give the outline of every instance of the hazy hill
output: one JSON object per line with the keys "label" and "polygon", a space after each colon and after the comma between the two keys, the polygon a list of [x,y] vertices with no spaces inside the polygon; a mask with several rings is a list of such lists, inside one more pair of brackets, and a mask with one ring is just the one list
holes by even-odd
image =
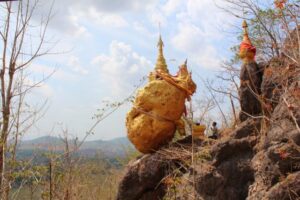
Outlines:
{"label": "hazy hill", "polygon": [[[107,157],[113,157],[122,156],[126,155],[129,151],[133,150],[133,147],[129,141],[125,136],[120,138],[116,138],[111,140],[101,140],[87,141],[82,144],[79,149],[78,153],[83,156],[92,157],[96,155],[101,155]],[[27,140],[21,141],[19,145],[18,150],[19,157],[27,157],[38,152],[45,152],[49,151],[58,152],[63,152],[65,145],[63,139],[58,137],[48,136],[44,136],[31,140]],[[74,146],[75,140],[70,140],[69,143],[70,146]]]}

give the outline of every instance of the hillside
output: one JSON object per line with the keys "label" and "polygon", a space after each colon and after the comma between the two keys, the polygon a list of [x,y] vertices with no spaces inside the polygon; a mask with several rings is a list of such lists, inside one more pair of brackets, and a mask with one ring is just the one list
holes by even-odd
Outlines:
{"label": "hillside", "polygon": [[[128,151],[133,150],[133,147],[129,141],[126,137],[122,137],[109,140],[103,140],[85,141],[80,147],[77,153],[82,156],[87,157],[93,157],[97,155],[101,155],[106,157],[110,157],[125,156]],[[60,138],[51,136],[40,137],[32,140],[27,140],[21,141],[18,147],[18,153],[20,158],[25,157],[29,157],[37,152],[46,152],[50,151],[57,152],[62,152],[65,147],[64,141]],[[69,143],[74,145],[75,140],[70,140]]]}

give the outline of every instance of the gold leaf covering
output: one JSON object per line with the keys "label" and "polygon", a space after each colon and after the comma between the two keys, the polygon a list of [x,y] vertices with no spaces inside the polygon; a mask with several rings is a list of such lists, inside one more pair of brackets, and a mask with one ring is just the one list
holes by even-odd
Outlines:
{"label": "gold leaf covering", "polygon": [[191,73],[188,72],[186,62],[181,66],[177,75],[172,77],[168,72],[167,66],[163,54],[163,43],[160,36],[158,46],[159,50],[158,57],[154,72],[151,72],[149,76],[149,81],[147,85],[138,91],[137,95],[132,108],[127,115],[126,120],[127,133],[129,139],[140,152],[145,153],[149,153],[158,149],[163,145],[171,141],[176,130],[176,123],[185,111],[185,101],[196,91],[196,86],[191,77]]}

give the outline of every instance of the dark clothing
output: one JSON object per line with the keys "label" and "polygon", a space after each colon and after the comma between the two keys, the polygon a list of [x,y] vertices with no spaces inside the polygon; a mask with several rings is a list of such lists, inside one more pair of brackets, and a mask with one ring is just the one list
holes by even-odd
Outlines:
{"label": "dark clothing", "polygon": [[208,138],[213,139],[218,139],[217,135],[211,135],[213,136],[209,136]]}

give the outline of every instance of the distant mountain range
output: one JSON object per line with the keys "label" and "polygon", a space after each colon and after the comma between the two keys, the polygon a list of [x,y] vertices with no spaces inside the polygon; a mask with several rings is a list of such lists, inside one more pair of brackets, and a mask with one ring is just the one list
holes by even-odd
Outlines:
{"label": "distant mountain range", "polygon": [[[126,137],[122,137],[109,140],[104,140],[86,141],[82,144],[77,152],[79,155],[87,157],[95,157],[96,155],[100,155],[106,157],[113,157],[124,156],[134,149],[133,145],[130,142]],[[59,153],[64,151],[65,147],[65,142],[61,138],[50,136],[41,137],[31,140],[25,140],[20,142],[18,148],[18,153],[19,157],[26,157],[30,156],[36,152],[50,152]],[[75,145],[75,140],[69,140],[69,145],[71,150]]]}

